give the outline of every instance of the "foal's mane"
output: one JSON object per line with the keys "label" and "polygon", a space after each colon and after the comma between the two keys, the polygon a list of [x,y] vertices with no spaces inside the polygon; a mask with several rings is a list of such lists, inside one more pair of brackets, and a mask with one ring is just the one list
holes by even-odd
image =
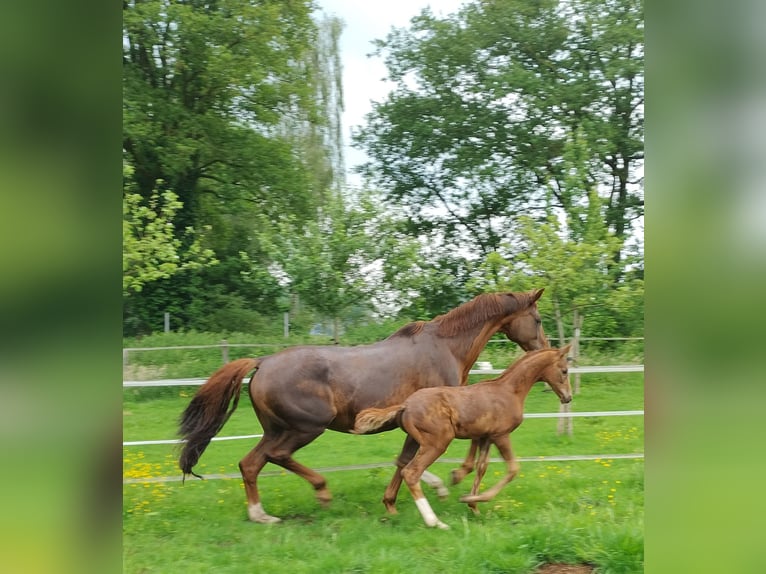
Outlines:
{"label": "foal's mane", "polygon": [[[431,323],[437,326],[437,335],[445,337],[454,336],[460,332],[484,323],[494,317],[511,314],[523,307],[526,302],[523,298],[523,294],[509,293],[488,293],[482,294],[452,310],[429,321],[415,321],[404,326],[388,337],[390,339],[396,337],[411,337],[421,332],[427,323]],[[510,294],[515,304],[509,307],[507,298]]]}
{"label": "foal's mane", "polygon": [[526,352],[514,361],[501,373],[494,378],[481,382],[495,382],[506,378],[513,372],[522,370],[529,367],[530,363],[534,361],[536,357],[553,351],[557,353],[559,352],[559,348],[547,347],[546,348],[529,351]]}

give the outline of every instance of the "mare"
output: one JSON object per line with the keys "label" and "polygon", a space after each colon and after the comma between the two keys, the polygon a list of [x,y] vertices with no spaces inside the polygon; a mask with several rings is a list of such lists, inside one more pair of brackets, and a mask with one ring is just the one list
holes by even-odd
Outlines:
{"label": "mare", "polygon": [[[534,383],[540,381],[548,382],[563,404],[570,402],[572,397],[568,374],[567,355],[572,344],[561,349],[549,348],[528,352],[509,367],[497,378],[462,387],[425,388],[414,393],[401,404],[385,408],[372,408],[361,411],[357,416],[353,434],[368,434],[390,426],[392,422],[407,432],[410,442],[406,442],[397,462],[397,472],[385,492],[383,500],[389,513],[396,513],[395,501],[403,477],[427,526],[445,529],[450,527],[439,520],[423,494],[419,481],[422,474],[447,448],[454,438],[471,439],[478,442],[479,454],[475,479],[470,494],[460,498],[477,514],[476,502],[490,501],[518,472],[520,467],[512,452],[509,434],[522,423],[524,402]],[[481,495],[477,492],[488,465],[490,444],[496,445],[507,466],[507,474]]]}
{"label": "mare", "polygon": [[336,346],[295,346],[268,356],[235,360],[218,369],[199,389],[181,416],[179,433],[185,442],[179,458],[179,466],[184,474],[195,474],[192,470],[212,438],[219,432],[237,406],[244,377],[254,371],[249,384],[249,396],[264,434],[257,444],[239,463],[247,498],[249,520],[261,523],[274,523],[281,519],[265,513],[256,481],[266,462],[276,464],[302,477],[311,484],[320,503],[326,506],[332,498],[323,476],[294,460],[293,453],[314,440],[327,429],[348,433],[353,428],[357,413],[367,408],[400,404],[416,390],[427,387],[465,385],[471,368],[490,337],[500,331],[526,350],[548,347],[536,303],[544,290],[483,294],[434,319],[407,324],[386,339],[373,344],[350,347]]}

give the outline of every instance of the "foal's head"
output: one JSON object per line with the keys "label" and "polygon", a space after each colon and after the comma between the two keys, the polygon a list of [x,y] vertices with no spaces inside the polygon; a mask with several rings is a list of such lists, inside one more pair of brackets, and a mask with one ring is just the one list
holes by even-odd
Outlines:
{"label": "foal's head", "polygon": [[509,339],[518,343],[525,352],[549,347],[548,341],[544,333],[541,318],[537,306],[537,301],[543,293],[544,289],[538,289],[528,293],[516,294],[508,294],[515,298],[518,294],[529,299],[527,306],[511,315],[505,323],[500,327],[499,331],[505,334]]}
{"label": "foal's head", "polygon": [[540,380],[548,383],[563,404],[568,403],[572,400],[572,394],[568,372],[568,354],[571,349],[571,344],[560,349],[552,357],[551,362],[545,369],[541,375]]}

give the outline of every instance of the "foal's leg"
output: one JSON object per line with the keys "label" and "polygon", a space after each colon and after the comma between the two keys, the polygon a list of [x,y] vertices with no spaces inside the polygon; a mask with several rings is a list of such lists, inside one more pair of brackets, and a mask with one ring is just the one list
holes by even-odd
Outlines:
{"label": "foal's leg", "polygon": [[507,435],[502,437],[491,440],[500,452],[507,465],[507,474],[503,477],[493,486],[482,494],[476,494],[466,495],[460,498],[461,502],[473,503],[478,502],[485,502],[491,500],[507,484],[518,474],[520,467],[513,454],[511,448],[510,438]]}
{"label": "foal's leg", "polygon": [[388,513],[393,514],[398,514],[395,505],[397,495],[401,485],[402,479],[401,471],[404,466],[410,462],[418,450],[419,446],[417,442],[411,437],[407,435],[401,452],[396,461],[396,469],[389,484],[386,489],[382,500]]}
{"label": "foal's leg", "polygon": [[[474,482],[470,494],[474,496],[478,494],[481,482],[487,470],[489,458],[489,451],[491,444],[490,438],[483,438],[472,442],[472,444],[478,445],[479,452],[478,457],[478,462]],[[480,513],[475,502],[469,502],[468,505],[472,512],[477,515]]]}
{"label": "foal's leg", "polygon": [[475,462],[476,453],[478,442],[472,439],[469,450],[464,461],[459,468],[451,471],[451,484],[454,485],[458,484],[468,474],[473,471]]}
{"label": "foal's leg", "polygon": [[422,491],[420,484],[420,479],[423,471],[439,457],[446,450],[446,446],[433,446],[429,445],[424,447],[421,443],[420,448],[413,459],[401,470],[401,474],[409,489],[412,495],[416,505],[427,526],[432,527],[437,527],[441,529],[449,529],[448,525],[440,521],[429,504]]}

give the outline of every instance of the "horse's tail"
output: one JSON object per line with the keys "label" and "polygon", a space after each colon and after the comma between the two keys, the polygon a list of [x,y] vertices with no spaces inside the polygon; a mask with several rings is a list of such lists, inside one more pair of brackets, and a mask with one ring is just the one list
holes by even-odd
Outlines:
{"label": "horse's tail", "polygon": [[202,478],[191,470],[195,465],[211,440],[221,429],[238,405],[244,377],[259,366],[261,359],[244,358],[229,362],[212,374],[208,380],[200,387],[180,418],[179,435],[186,441],[179,458],[179,465],[184,475],[189,474]]}
{"label": "horse's tail", "polygon": [[404,405],[400,404],[385,408],[370,408],[362,410],[357,414],[354,427],[350,432],[354,434],[369,434],[391,430],[398,427],[398,416],[404,409]]}

